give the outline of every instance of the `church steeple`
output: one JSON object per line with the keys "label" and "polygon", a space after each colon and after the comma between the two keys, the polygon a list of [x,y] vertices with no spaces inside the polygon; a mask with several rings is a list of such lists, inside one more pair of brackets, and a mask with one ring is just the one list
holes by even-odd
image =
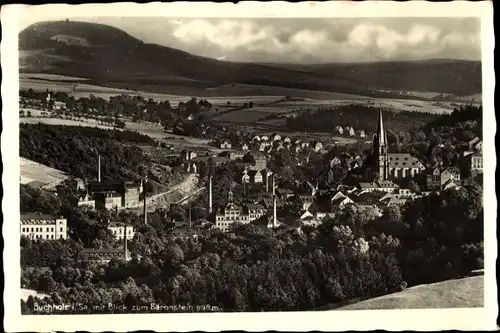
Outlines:
{"label": "church steeple", "polygon": [[377,168],[378,176],[379,180],[387,180],[389,177],[389,166],[387,134],[384,128],[382,113],[382,109],[379,107],[377,130],[374,136],[373,141],[373,154],[375,155],[377,163]]}
{"label": "church steeple", "polygon": [[379,109],[378,120],[377,131],[377,135],[379,139],[379,145],[382,146],[387,145],[387,137],[386,132],[384,128],[382,113],[382,109],[381,108]]}

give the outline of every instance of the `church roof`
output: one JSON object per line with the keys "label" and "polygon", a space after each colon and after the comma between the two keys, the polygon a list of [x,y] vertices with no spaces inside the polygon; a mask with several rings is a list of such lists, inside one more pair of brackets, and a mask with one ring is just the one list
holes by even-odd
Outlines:
{"label": "church roof", "polygon": [[394,168],[418,168],[419,166],[418,162],[419,162],[417,158],[414,157],[407,153],[390,153],[388,154],[389,160],[389,167]]}

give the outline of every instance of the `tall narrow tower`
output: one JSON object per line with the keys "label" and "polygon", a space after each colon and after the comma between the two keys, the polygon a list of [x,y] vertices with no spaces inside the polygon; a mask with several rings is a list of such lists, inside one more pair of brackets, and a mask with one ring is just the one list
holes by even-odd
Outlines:
{"label": "tall narrow tower", "polygon": [[101,161],[100,154],[98,154],[98,181],[100,184],[101,180]]}
{"label": "tall narrow tower", "polygon": [[374,149],[373,153],[376,158],[378,177],[379,180],[387,180],[389,177],[389,162],[387,142],[387,135],[384,127],[382,115],[382,109],[379,109],[378,122],[377,127],[377,131],[374,135],[373,142],[374,143],[373,148]]}
{"label": "tall narrow tower", "polygon": [[278,226],[277,219],[277,215],[276,200],[275,187],[276,189],[275,182],[275,176],[273,172],[272,177],[272,188],[273,206],[273,228],[275,228]]}
{"label": "tall narrow tower", "polygon": [[209,177],[209,191],[208,195],[209,207],[209,212],[211,215],[212,211],[212,175],[210,172]]}
{"label": "tall narrow tower", "polygon": [[127,240],[127,231],[128,229],[126,224],[125,223],[123,224],[124,228],[124,260],[127,261],[128,261],[128,253]]}

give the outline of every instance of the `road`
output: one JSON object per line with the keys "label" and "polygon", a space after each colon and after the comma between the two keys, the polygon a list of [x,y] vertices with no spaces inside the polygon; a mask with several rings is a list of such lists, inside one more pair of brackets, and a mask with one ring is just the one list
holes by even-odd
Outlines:
{"label": "road", "polygon": [[[178,203],[176,202],[184,203],[191,197],[201,192],[205,188],[198,188],[198,176],[194,174],[187,175],[183,181],[175,185],[167,191],[159,193],[147,198],[146,201],[149,211],[159,206],[164,207],[172,203]],[[136,205],[129,208],[135,209],[142,208],[143,203],[141,202]]]}

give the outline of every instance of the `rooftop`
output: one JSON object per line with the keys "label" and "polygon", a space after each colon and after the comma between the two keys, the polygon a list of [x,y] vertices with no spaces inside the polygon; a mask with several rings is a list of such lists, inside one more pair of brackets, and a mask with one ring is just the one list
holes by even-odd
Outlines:
{"label": "rooftop", "polygon": [[31,212],[29,213],[21,213],[20,220],[24,223],[34,223],[41,224],[49,222],[51,223],[57,219],[62,219],[62,218],[54,216],[55,215],[44,214]]}

